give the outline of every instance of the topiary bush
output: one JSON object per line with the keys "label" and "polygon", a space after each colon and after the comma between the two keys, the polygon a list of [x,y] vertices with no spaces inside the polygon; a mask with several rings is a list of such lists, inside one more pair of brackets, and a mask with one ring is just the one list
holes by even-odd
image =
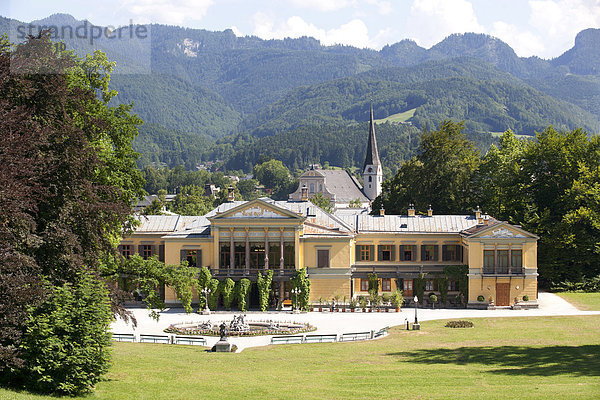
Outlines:
{"label": "topiary bush", "polygon": [[477,298],[478,303],[479,302],[483,302],[485,301],[485,297],[483,295],[479,295]]}
{"label": "topiary bush", "polygon": [[529,301],[529,296],[528,295],[524,295],[523,297],[523,301]]}
{"label": "topiary bush", "polygon": [[227,311],[231,309],[231,305],[233,298],[235,282],[231,278],[227,278],[219,283],[218,290],[222,296],[223,300],[223,304]]}
{"label": "topiary bush", "polygon": [[238,307],[240,311],[248,311],[248,299],[250,291],[251,285],[251,281],[246,278],[242,278],[235,286],[235,296],[237,301]]}
{"label": "topiary bush", "polygon": [[25,337],[21,345],[21,349],[25,363],[20,378],[28,387],[40,392],[73,396],[90,392],[94,386],[109,369],[111,340],[110,325],[112,318],[107,288],[104,283],[86,272],[80,272],[75,283],[56,286],[46,285],[48,295],[41,304],[30,310]]}
{"label": "topiary bush", "polygon": [[445,326],[445,327],[454,328],[471,328],[475,325],[470,321],[462,320],[451,320],[453,321],[448,321]]}

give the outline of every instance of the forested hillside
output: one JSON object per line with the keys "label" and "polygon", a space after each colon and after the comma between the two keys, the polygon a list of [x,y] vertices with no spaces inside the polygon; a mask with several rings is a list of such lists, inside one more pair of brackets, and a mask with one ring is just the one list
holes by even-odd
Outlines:
{"label": "forested hillside", "polygon": [[[134,110],[146,123],[134,145],[141,154],[140,165],[164,163],[170,166],[183,165],[192,170],[200,161],[222,159],[229,168],[249,170],[268,149],[274,156],[282,159],[289,168],[301,168],[317,160],[345,167],[358,166],[363,126],[356,123],[366,121],[372,100],[376,118],[411,123],[414,137],[424,128],[433,129],[443,120],[465,121],[465,131],[483,150],[491,141],[490,132],[502,132],[510,128],[517,134],[530,135],[551,125],[561,129],[583,128],[592,133],[600,132],[600,29],[587,29],[578,34],[573,48],[553,60],[518,57],[509,45],[488,35],[470,33],[452,35],[427,50],[410,39],[386,46],[379,51],[343,46],[324,46],[312,38],[265,40],[253,36],[238,37],[230,30],[219,32],[151,24],[149,42],[98,39],[98,47],[118,63],[110,86],[120,92],[113,102],[134,103]],[[411,149],[394,140],[383,139],[379,148],[393,171],[411,155]],[[87,23],[64,14],[57,14],[33,23],[37,25],[76,26]],[[81,55],[95,50],[85,39],[65,38],[66,46]],[[0,17],[0,32],[14,31],[21,22]],[[381,127],[383,137],[387,128],[401,136],[408,126]]]}

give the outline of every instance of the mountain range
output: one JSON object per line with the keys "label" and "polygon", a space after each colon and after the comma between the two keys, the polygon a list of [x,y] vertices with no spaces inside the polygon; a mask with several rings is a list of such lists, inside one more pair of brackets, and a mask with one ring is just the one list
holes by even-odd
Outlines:
{"label": "mountain range", "polygon": [[[397,163],[410,155],[420,128],[435,128],[442,119],[464,120],[467,134],[476,139],[483,148],[491,143],[490,134],[511,129],[517,134],[530,135],[550,125],[560,129],[584,128],[591,133],[600,132],[600,29],[586,29],[577,35],[573,48],[553,60],[518,57],[511,47],[497,38],[482,34],[453,34],[427,50],[410,39],[383,47],[380,51],[343,46],[324,46],[312,38],[265,40],[252,36],[238,37],[230,30],[219,32],[154,24],[149,26],[150,40],[145,42],[99,38],[96,43],[117,65],[110,83],[119,93],[114,102],[134,103],[134,110],[146,123],[135,143],[143,163],[162,162],[169,165],[184,164],[191,168],[202,160],[220,158],[231,168],[247,169],[260,158],[268,155],[266,150],[276,143],[282,158],[302,147],[310,156],[288,157],[287,166],[301,168],[311,162],[324,162],[331,154],[316,145],[314,132],[361,132],[372,102],[376,118],[391,125],[382,144],[382,153],[388,153],[385,147],[406,141],[406,147],[389,149],[394,156],[383,162]],[[340,148],[337,164],[342,167],[359,166],[360,162],[354,139],[346,141],[324,133]],[[89,23],[65,14],[56,14],[30,24],[38,26],[77,27]],[[96,49],[87,40],[67,37],[63,38],[66,46],[81,55]],[[0,33],[10,33],[27,24],[0,16]],[[294,143],[269,138],[277,135],[301,135]]]}

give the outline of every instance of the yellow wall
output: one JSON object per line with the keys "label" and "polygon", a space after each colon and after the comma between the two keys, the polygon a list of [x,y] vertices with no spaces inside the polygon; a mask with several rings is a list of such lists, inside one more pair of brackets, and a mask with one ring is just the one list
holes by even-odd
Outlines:
{"label": "yellow wall", "polygon": [[[354,291],[355,297],[360,295],[364,296],[368,296],[368,291],[361,291],[360,289],[361,279],[354,279]],[[395,290],[397,289],[396,280],[397,279],[393,278],[391,280],[391,291],[382,291],[382,286],[381,279],[379,279],[379,294],[390,294]],[[401,290],[404,288],[400,288]]]}
{"label": "yellow wall", "polygon": [[327,278],[321,279],[311,279],[310,296],[310,301],[314,302],[318,301],[319,297],[323,297],[326,300],[330,301],[335,294],[339,293],[342,297],[346,296],[349,300],[350,296],[350,279],[344,278],[339,279]]}
{"label": "yellow wall", "polygon": [[301,265],[311,268],[316,268],[317,266],[316,253],[317,255],[317,249],[325,249],[329,250],[330,262],[330,268],[349,268],[351,261],[350,241],[323,241],[319,242],[310,240],[312,241],[305,241],[302,245],[302,250],[304,263]]}

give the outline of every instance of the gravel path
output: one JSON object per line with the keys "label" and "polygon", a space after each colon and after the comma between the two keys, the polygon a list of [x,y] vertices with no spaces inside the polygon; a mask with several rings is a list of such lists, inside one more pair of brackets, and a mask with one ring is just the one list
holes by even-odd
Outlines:
{"label": "gravel path", "polygon": [[[381,313],[344,313],[314,312],[298,314],[293,314],[289,312],[247,312],[247,320],[264,320],[306,322],[317,327],[317,331],[311,334],[337,334],[378,330],[387,326],[404,325],[407,321],[414,322],[414,308],[405,308],[401,312]],[[539,293],[539,308],[531,310],[514,310],[508,309],[486,310],[456,309],[418,309],[418,321],[425,321],[443,319],[457,319],[491,317],[554,316],[563,315],[600,315],[600,311],[580,311],[559,296],[549,293]],[[220,312],[210,315],[186,314],[180,309],[167,309],[161,313],[159,321],[153,320],[146,309],[138,308],[131,309],[137,320],[137,328],[119,319],[113,323],[112,330],[116,333],[153,334],[164,335],[163,330],[173,323],[212,321],[230,321],[235,313]],[[239,351],[249,347],[264,346],[270,344],[271,336],[258,336],[256,337],[230,337],[229,341],[237,346]],[[209,346],[213,345],[218,341],[218,337],[205,337]]]}

